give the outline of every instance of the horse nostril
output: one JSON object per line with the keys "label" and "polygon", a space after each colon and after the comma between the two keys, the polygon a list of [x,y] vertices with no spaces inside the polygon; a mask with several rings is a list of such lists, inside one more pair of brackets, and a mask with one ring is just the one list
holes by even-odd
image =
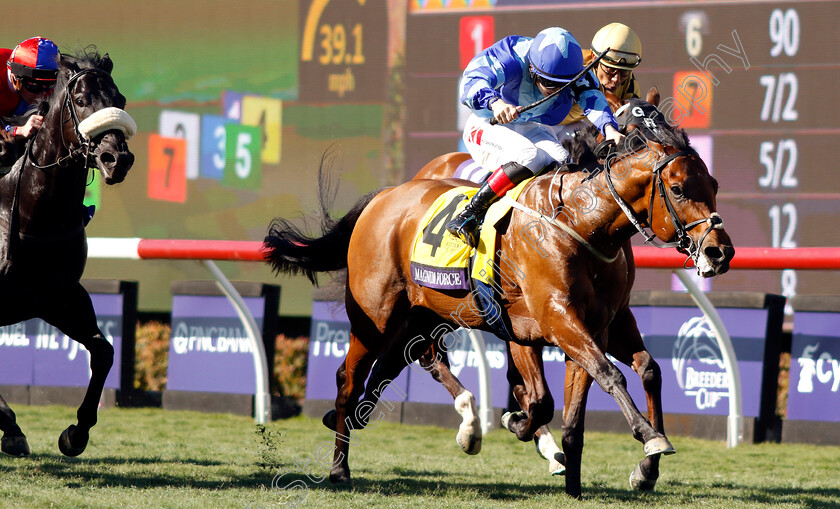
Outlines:
{"label": "horse nostril", "polygon": [[99,155],[99,159],[102,164],[106,166],[113,166],[116,161],[116,157],[110,152],[105,152]]}
{"label": "horse nostril", "polygon": [[709,246],[704,249],[704,253],[707,258],[713,261],[719,261],[724,259],[724,255],[722,251],[719,247]]}

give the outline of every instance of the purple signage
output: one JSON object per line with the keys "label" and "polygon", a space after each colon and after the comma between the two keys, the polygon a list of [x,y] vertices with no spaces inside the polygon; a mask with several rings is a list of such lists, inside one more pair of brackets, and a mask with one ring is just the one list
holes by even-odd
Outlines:
{"label": "purple signage", "polygon": [[810,312],[797,310],[794,315],[788,396],[787,419],[840,422],[840,313],[824,312]]}
{"label": "purple signage", "polygon": [[[659,365],[662,373],[662,394],[663,408],[666,413],[717,415],[729,415],[729,378],[725,370],[720,349],[710,326],[701,312],[697,308],[641,306],[632,308],[647,348]],[[759,412],[768,309],[720,308],[718,312],[731,337],[742,382],[743,416],[757,417]],[[645,397],[639,376],[629,367],[611,358],[626,377],[628,391],[640,410],[646,411]],[[544,359],[550,389],[556,400],[562,397],[565,372],[565,363],[547,361]],[[596,382],[589,394],[587,408],[592,410],[619,411],[615,400],[599,388]]]}
{"label": "purple signage", "polygon": [[[460,329],[443,337],[442,340],[447,347],[451,371],[474,395],[478,404],[482,405],[479,390],[478,362],[480,358],[474,350],[466,329]],[[485,344],[485,353],[490,373],[492,407],[505,408],[508,401],[509,385],[506,377],[507,369],[507,356],[505,343],[493,334],[475,330],[483,337]],[[430,374],[415,362],[409,368],[408,401],[430,403],[453,404],[453,398],[442,385],[435,381]]]}
{"label": "purple signage", "polygon": [[[0,384],[12,385],[87,387],[90,378],[89,354],[83,346],[40,319],[33,319],[0,328]],[[119,361],[122,357],[123,295],[117,294],[92,294],[91,298],[97,318],[98,327],[115,349],[115,365],[116,369],[112,368],[106,380],[105,387],[115,389],[120,387]]]}
{"label": "purple signage", "polygon": [[[350,326],[343,303],[327,301],[313,301],[313,308],[307,368],[306,399],[325,400],[335,400],[337,393],[335,374],[347,354],[350,334]],[[405,401],[407,392],[407,370],[405,370],[381,392],[381,398],[388,401]]]}
{"label": "purple signage", "polygon": [[[171,320],[172,327],[167,378],[167,390],[251,394],[255,392],[255,374],[251,343],[234,307],[225,296],[207,295],[173,295]],[[265,301],[264,297],[242,297],[261,330],[263,324]]]}
{"label": "purple signage", "polygon": [[[729,415],[729,380],[714,333],[701,311],[693,307],[671,307],[639,306],[632,309],[647,347],[661,368],[663,380],[662,395],[664,412],[680,414]],[[349,326],[342,304],[330,302],[314,302],[307,380],[307,399],[334,399],[336,393],[334,374],[346,352],[346,343],[349,338]],[[758,418],[761,400],[763,362],[767,333],[768,309],[746,308],[719,308],[718,312],[731,337],[742,382],[743,416]],[[477,358],[463,330],[447,335],[452,373],[479,398]],[[506,408],[510,389],[506,378],[507,364],[506,344],[491,333],[481,332],[485,341],[491,378],[493,407]],[[452,404],[452,396],[415,362],[400,377],[408,373],[407,384],[398,380],[398,387],[407,394],[407,401],[429,403]],[[565,379],[565,355],[558,347],[542,349],[547,382],[558,409],[562,408]],[[629,367],[611,358],[625,376],[629,393],[641,410],[646,412],[646,399],[639,376]],[[589,393],[587,409],[618,412],[616,401],[595,384]],[[836,343],[832,359],[840,359],[840,339]]]}

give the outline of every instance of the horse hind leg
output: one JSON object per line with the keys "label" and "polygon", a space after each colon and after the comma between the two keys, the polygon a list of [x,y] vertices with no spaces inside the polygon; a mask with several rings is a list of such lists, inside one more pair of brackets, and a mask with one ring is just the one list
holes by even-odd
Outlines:
{"label": "horse hind leg", "polygon": [[30,450],[26,437],[16,422],[16,418],[15,414],[3,398],[0,395],[0,428],[3,432],[3,436],[0,439],[0,449],[4,453],[12,456],[21,457],[29,456]]}
{"label": "horse hind leg", "polygon": [[[345,366],[345,382],[338,392],[335,404],[334,423],[335,441],[334,458],[330,474],[330,482],[335,483],[346,483],[350,481],[349,454],[349,446],[352,441],[351,432],[354,428],[352,417],[356,409],[356,403],[364,388],[364,382],[376,357],[375,353],[370,351],[364,347],[355,334],[351,332],[349,349],[344,362]],[[325,424],[328,419],[325,415]]]}
{"label": "horse hind leg", "polygon": [[[456,442],[464,453],[472,455],[478,454],[481,450],[483,435],[480,418],[478,413],[476,400],[473,394],[463,386],[451,371],[448,357],[440,342],[442,338],[431,343],[426,351],[419,359],[420,366],[425,370],[450,393],[454,400],[454,407],[462,419],[456,438]],[[466,331],[452,331],[451,334],[462,334],[461,341]]]}

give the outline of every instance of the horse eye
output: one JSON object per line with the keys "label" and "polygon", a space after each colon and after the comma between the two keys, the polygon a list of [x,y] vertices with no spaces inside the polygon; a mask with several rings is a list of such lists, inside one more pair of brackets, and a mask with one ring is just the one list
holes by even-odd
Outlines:
{"label": "horse eye", "polygon": [[676,185],[672,185],[670,188],[670,192],[675,196],[677,197],[681,197],[682,195],[682,191],[681,187]]}
{"label": "horse eye", "polygon": [[75,98],[75,104],[80,107],[82,107],[84,106],[84,102],[81,98],[77,98],[76,100]]}

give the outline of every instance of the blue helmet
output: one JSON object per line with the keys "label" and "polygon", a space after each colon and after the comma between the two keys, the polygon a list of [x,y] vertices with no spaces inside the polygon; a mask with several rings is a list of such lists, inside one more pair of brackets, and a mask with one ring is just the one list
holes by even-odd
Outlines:
{"label": "blue helmet", "polygon": [[541,31],[533,40],[528,53],[528,57],[534,72],[545,79],[555,82],[569,82],[583,69],[583,59],[581,47],[572,34],[563,28],[553,27]]}

